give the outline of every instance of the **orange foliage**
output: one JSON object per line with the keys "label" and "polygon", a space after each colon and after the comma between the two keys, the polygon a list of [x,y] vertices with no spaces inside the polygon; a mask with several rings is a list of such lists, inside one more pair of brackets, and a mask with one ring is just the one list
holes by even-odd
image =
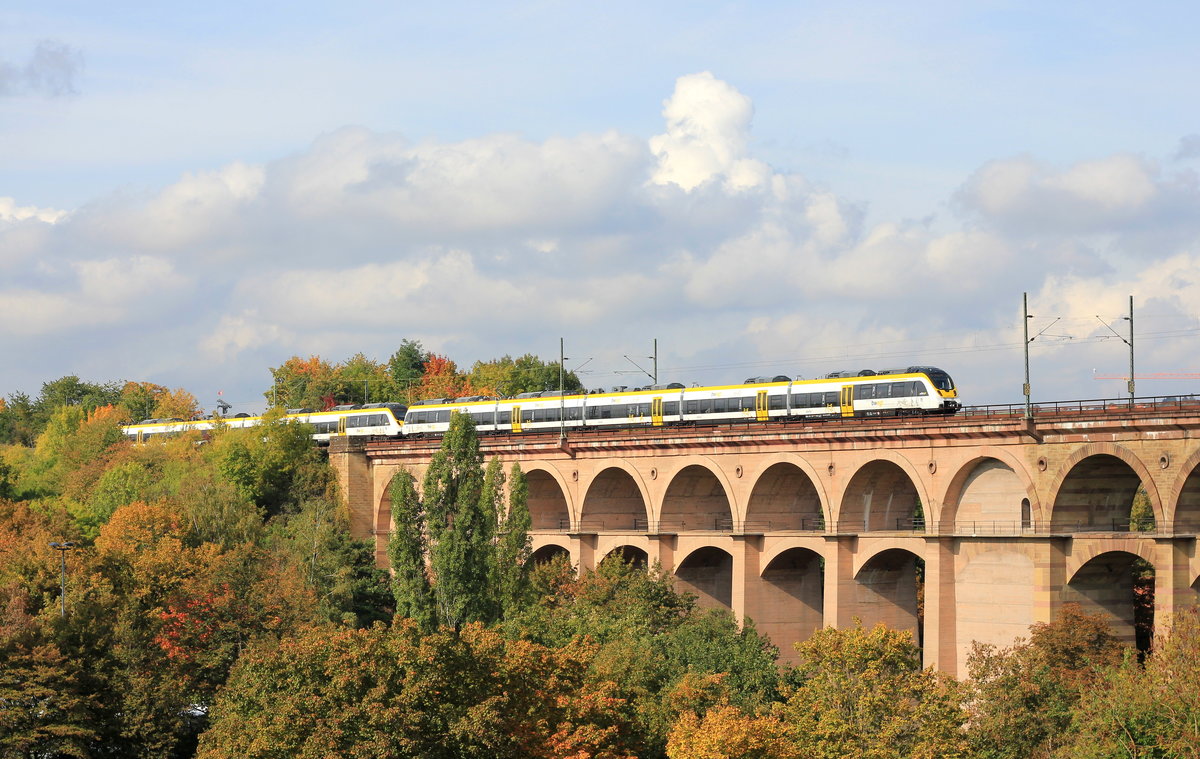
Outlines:
{"label": "orange foliage", "polygon": [[666,752],[671,759],[732,759],[736,757],[758,757],[762,759],[798,759],[803,755],[790,738],[790,727],[774,716],[749,716],[733,706],[725,705],[709,710],[702,719],[692,712],[683,713],[671,731]]}
{"label": "orange foliage", "polygon": [[183,388],[178,388],[172,391],[165,391],[158,397],[154,412],[156,418],[175,418],[189,420],[198,416],[200,411],[199,403],[193,394]]}
{"label": "orange foliage", "polygon": [[431,353],[424,366],[424,372],[418,385],[416,398],[454,398],[480,394],[472,385],[468,377],[458,371],[455,363],[447,357]]}

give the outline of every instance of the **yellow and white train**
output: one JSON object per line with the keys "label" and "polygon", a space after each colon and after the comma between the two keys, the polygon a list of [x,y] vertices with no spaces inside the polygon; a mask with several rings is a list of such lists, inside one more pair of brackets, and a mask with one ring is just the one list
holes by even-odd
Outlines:
{"label": "yellow and white train", "polygon": [[[480,433],[521,433],[568,428],[595,428],[692,424],[713,424],[780,419],[824,419],[954,413],[961,408],[956,385],[946,372],[935,367],[913,366],[902,369],[833,373],[817,380],[793,380],[784,376],[750,378],[740,385],[689,387],[676,383],[602,393],[563,395],[555,391],[524,393],[512,398],[486,398],[428,399],[406,406],[394,402],[338,406],[326,411],[290,408],[284,418],[313,425],[312,438],[323,443],[336,436],[439,436],[448,429],[453,412],[469,414]],[[262,418],[242,414],[220,420],[149,419],[123,428],[127,436],[141,443],[158,436],[213,429],[219,423],[234,428],[257,426]]]}
{"label": "yellow and white train", "polygon": [[[288,409],[284,419],[307,423],[313,427],[312,439],[325,443],[332,437],[345,435],[394,436],[401,435],[406,406],[396,403],[374,403],[362,405],[341,405],[323,412],[310,409]],[[189,432],[208,432],[220,424],[230,428],[241,428],[257,426],[263,421],[261,416],[239,414],[217,420],[211,418],[194,420],[168,419],[148,419],[122,428],[126,436],[140,443],[160,436],[177,435]]]}
{"label": "yellow and white train", "polygon": [[409,407],[404,422],[403,435],[439,435],[447,430],[452,412],[469,413],[479,432],[516,433],[563,428],[707,424],[778,419],[831,418],[955,413],[961,406],[953,379],[940,368],[915,366],[900,370],[837,372],[817,380],[792,380],[785,376],[751,378],[738,385],[687,388],[681,384],[660,385],[626,391],[563,396],[555,391],[528,393],[508,399],[476,398],[436,399],[417,402]]}

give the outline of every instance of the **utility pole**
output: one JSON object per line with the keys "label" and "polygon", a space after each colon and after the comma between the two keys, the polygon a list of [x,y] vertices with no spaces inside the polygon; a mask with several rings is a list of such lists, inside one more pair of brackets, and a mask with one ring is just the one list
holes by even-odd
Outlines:
{"label": "utility pole", "polygon": [[1134,352],[1134,306],[1133,295],[1129,296],[1129,338],[1128,343],[1130,352],[1129,361],[1130,362],[1128,388],[1130,395],[1132,407],[1135,391]]}
{"label": "utility pole", "polygon": [[50,547],[60,552],[61,562],[61,595],[60,616],[65,617],[66,572],[65,556],[67,551],[71,550],[75,547],[76,543],[72,541],[67,541],[62,543],[56,542],[49,542]]}
{"label": "utility pole", "polygon": [[1024,350],[1024,378],[1023,393],[1025,397],[1025,419],[1032,419],[1031,400],[1029,346],[1030,342],[1028,325],[1030,317],[1028,312],[1027,291],[1023,295],[1023,320],[1024,338],[1023,342]]}
{"label": "utility pole", "polygon": [[658,374],[658,355],[657,338],[653,338],[653,385],[659,385]]}
{"label": "utility pole", "polygon": [[560,444],[566,437],[565,426],[565,345],[564,338],[560,337],[559,385],[560,405]]}

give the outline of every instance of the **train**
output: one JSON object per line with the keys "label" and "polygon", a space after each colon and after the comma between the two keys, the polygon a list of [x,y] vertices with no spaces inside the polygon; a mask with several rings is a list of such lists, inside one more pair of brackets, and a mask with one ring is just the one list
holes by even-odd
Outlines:
{"label": "train", "polygon": [[[813,380],[793,379],[786,376],[752,377],[737,385],[687,387],[679,383],[572,394],[550,391],[522,393],[510,398],[473,397],[425,399],[407,406],[397,403],[348,404],[321,411],[306,408],[288,409],[284,418],[312,425],[312,438],[322,444],[337,436],[440,436],[447,431],[452,413],[468,413],[480,433],[517,434],[547,430],[729,423],[783,419],[810,420],[956,413],[961,407],[957,387],[948,373],[933,366],[911,366],[901,369],[838,371]],[[124,427],[124,435],[141,443],[158,436],[210,430],[219,424],[234,428],[256,426],[263,418],[241,414],[219,420],[150,419]]]}

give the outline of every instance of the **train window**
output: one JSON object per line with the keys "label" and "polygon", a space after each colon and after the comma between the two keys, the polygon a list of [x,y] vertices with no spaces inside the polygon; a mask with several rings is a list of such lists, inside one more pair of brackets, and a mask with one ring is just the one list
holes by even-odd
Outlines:
{"label": "train window", "polygon": [[744,396],[742,399],[742,409],[745,410],[754,411],[756,408],[756,400],[755,396]]}
{"label": "train window", "polygon": [[875,386],[876,398],[891,398],[890,383],[883,383]]}
{"label": "train window", "polygon": [[587,408],[587,419],[596,419],[600,418],[600,407],[596,406],[592,406]]}
{"label": "train window", "polygon": [[448,423],[450,420],[451,410],[440,410],[436,412],[436,421],[440,423]]}
{"label": "train window", "polygon": [[702,399],[700,403],[699,413],[704,414],[714,413],[714,399]]}
{"label": "train window", "polygon": [[522,422],[531,422],[534,420],[533,411],[529,410],[521,411]]}
{"label": "train window", "polygon": [[542,422],[547,421],[547,411],[543,409],[537,409],[533,411],[533,421],[538,422]]}
{"label": "train window", "polygon": [[769,396],[768,401],[768,406],[770,410],[781,410],[785,408],[786,396],[780,395],[775,395],[773,396]]}
{"label": "train window", "polygon": [[644,417],[650,415],[650,404],[646,403],[638,405],[638,415]]}
{"label": "train window", "polygon": [[920,381],[913,381],[912,383],[914,396],[925,396],[928,394],[925,385]]}
{"label": "train window", "polygon": [[839,395],[837,391],[824,392],[824,406],[839,406]]}
{"label": "train window", "polygon": [[688,414],[695,414],[700,412],[700,405],[699,401],[695,400],[689,400],[685,402],[685,412]]}
{"label": "train window", "polygon": [[577,406],[573,407],[569,407],[566,409],[567,415],[567,419],[573,421],[577,421],[581,419],[581,408]]}
{"label": "train window", "polygon": [[859,384],[854,386],[854,396],[855,400],[868,400],[876,398],[875,385]]}
{"label": "train window", "polygon": [[679,412],[679,401],[668,401],[663,404],[663,411],[664,415],[671,416],[677,415]]}
{"label": "train window", "polygon": [[722,398],[718,398],[712,400],[712,409],[713,413],[721,413],[726,411],[728,406],[727,399]]}
{"label": "train window", "polygon": [[911,395],[910,383],[906,382],[896,382],[890,384],[891,397],[895,398],[908,397]]}
{"label": "train window", "polygon": [[791,402],[792,408],[796,408],[796,409],[809,407],[809,394],[805,393],[792,394]]}

